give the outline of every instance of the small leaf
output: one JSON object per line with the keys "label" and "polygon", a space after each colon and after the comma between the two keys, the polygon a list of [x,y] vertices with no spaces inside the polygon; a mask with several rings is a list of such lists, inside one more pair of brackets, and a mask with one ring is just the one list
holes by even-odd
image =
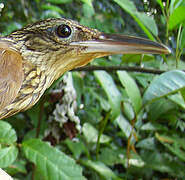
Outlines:
{"label": "small leaf", "polygon": [[118,71],[117,73],[120,80],[122,84],[125,88],[128,95],[130,99],[136,114],[138,113],[141,108],[142,104],[142,101],[140,92],[138,87],[134,80],[135,79],[132,79],[126,71]]}
{"label": "small leaf", "polygon": [[174,70],[172,71],[166,72],[154,79],[144,94],[143,100],[144,104],[153,102],[154,101],[158,99],[176,92],[182,89],[183,88],[185,88],[185,72],[178,70]]}
{"label": "small leaf", "polygon": [[120,106],[122,98],[122,97],[114,82],[112,78],[107,72],[103,71],[94,71],[94,73],[96,77],[102,86],[107,95],[112,109],[112,113],[113,119],[117,117],[120,113]]}
{"label": "small leaf", "polygon": [[15,130],[13,129],[12,128],[10,124],[4,121],[0,121],[0,143],[12,144],[12,143],[16,142],[17,139]]}
{"label": "small leaf", "polygon": [[[83,126],[82,130],[85,137],[87,141],[87,142],[91,142],[96,143],[98,138],[98,131],[90,124],[89,123],[85,123]],[[106,143],[110,141],[111,140],[108,136],[104,135],[101,135],[100,140],[99,142],[102,143]]]}
{"label": "small leaf", "polygon": [[14,146],[9,146],[11,147],[8,147],[0,149],[0,168],[4,168],[7,167],[13,163],[17,157],[18,153],[18,149]]}
{"label": "small leaf", "polygon": [[76,164],[74,160],[66,155],[62,152],[58,150],[58,149],[51,146],[49,144],[38,139],[30,139],[30,140],[23,142],[22,147],[23,147],[23,151],[27,159],[28,159],[35,164],[38,169],[43,176],[45,180],[74,180],[78,179],[80,180],[84,180],[84,178],[82,175],[82,168]]}
{"label": "small leaf", "polygon": [[169,29],[172,30],[179,24],[184,22],[185,20],[185,13],[184,9],[185,11],[185,6],[178,6],[180,7],[176,8],[170,16],[169,21]]}

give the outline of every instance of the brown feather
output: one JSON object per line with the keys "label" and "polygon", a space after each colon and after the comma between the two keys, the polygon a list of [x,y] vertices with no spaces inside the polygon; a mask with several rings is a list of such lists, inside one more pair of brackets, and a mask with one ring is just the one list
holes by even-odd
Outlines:
{"label": "brown feather", "polygon": [[21,87],[23,79],[22,61],[22,57],[21,56],[13,47],[10,42],[2,40],[0,40],[0,110],[1,110],[8,105],[13,102],[17,95]]}

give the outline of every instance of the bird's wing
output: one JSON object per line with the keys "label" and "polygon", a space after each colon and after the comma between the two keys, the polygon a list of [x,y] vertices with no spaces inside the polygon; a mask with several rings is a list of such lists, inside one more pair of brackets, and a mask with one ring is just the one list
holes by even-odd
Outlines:
{"label": "bird's wing", "polygon": [[1,40],[0,38],[0,111],[12,102],[13,102],[17,95],[20,89],[22,84],[23,78],[22,59],[21,55],[13,47],[11,43],[5,40]]}

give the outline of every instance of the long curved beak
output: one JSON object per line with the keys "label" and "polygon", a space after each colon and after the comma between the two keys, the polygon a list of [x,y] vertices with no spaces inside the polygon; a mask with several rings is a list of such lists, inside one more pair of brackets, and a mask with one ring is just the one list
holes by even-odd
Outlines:
{"label": "long curved beak", "polygon": [[169,48],[164,45],[147,39],[131,36],[112,34],[101,33],[96,39],[84,41],[76,42],[71,42],[70,45],[81,46],[86,47],[85,52],[86,53],[95,53],[104,55],[119,54],[168,54],[171,52]]}

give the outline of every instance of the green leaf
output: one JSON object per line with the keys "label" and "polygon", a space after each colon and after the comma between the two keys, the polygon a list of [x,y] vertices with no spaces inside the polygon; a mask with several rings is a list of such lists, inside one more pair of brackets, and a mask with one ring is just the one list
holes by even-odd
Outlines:
{"label": "green leaf", "polygon": [[157,0],[157,2],[160,6],[163,11],[164,9],[164,8],[162,0]]}
{"label": "green leaf", "polygon": [[101,162],[97,161],[85,160],[81,160],[81,161],[84,165],[93,169],[96,171],[102,176],[106,179],[111,179],[122,180],[116,176],[116,175],[111,169]]}
{"label": "green leaf", "polygon": [[144,24],[146,28],[147,27],[150,31],[151,32],[156,36],[158,35],[158,29],[154,19],[150,16],[149,16],[146,14],[142,12],[136,12],[136,15],[143,24],[143,26]]}
{"label": "green leaf", "polygon": [[93,6],[86,3],[84,4],[83,5],[83,12],[85,17],[88,18],[92,17],[95,13],[94,10]]}
{"label": "green leaf", "polygon": [[[133,129],[131,125],[123,115],[118,116],[115,120],[115,121],[118,125],[124,134],[127,139],[129,138],[133,130],[131,129]],[[133,141],[134,141],[133,137],[132,140]]]}
{"label": "green leaf", "polygon": [[[152,34],[152,33],[156,33],[154,35],[158,36],[157,35],[157,27],[154,20],[150,17],[147,17],[147,15],[143,15],[143,13],[139,13],[136,8],[133,2],[129,0],[123,0],[125,1],[119,0],[114,0],[117,4],[133,17],[134,19],[145,33],[151,40],[155,40],[155,39]],[[150,21],[150,23],[148,24],[144,21]],[[148,30],[152,30],[151,32]],[[150,27],[151,26],[153,27]]]}
{"label": "green leaf", "polygon": [[6,122],[1,120],[0,123],[0,143],[12,144],[12,143],[16,142],[17,138],[15,130],[13,129],[12,128],[10,124]]}
{"label": "green leaf", "polygon": [[71,3],[73,1],[71,0],[45,0],[48,2],[56,4],[62,4]]}
{"label": "green leaf", "polygon": [[152,150],[156,149],[155,141],[154,137],[149,137],[151,138],[147,138],[140,141],[136,144],[136,147],[139,148],[145,149]]}
{"label": "green leaf", "polygon": [[178,70],[174,70],[172,71],[166,72],[154,79],[144,94],[143,100],[144,104],[153,102],[154,101],[158,99],[176,92],[180,90],[185,87],[185,72]]}
{"label": "green leaf", "polygon": [[122,62],[125,63],[132,63],[130,62],[135,63],[139,63],[143,62],[150,61],[154,60],[154,56],[152,55],[147,54],[143,55],[139,54],[126,54],[122,56]]}
{"label": "green leaf", "polygon": [[184,26],[181,33],[180,40],[180,47],[181,49],[185,48],[185,26]]}
{"label": "green leaf", "polygon": [[108,148],[109,147],[105,148],[101,148],[101,153],[98,157],[98,160],[104,163],[105,165],[112,166],[117,165],[115,164],[125,163],[126,159],[126,152],[122,152],[124,151],[122,148],[118,149]]}
{"label": "green leaf", "polygon": [[8,147],[0,149],[0,168],[4,168],[7,167],[13,163],[17,157],[18,153],[18,149],[14,146],[9,146],[11,147]]}
{"label": "green leaf", "polygon": [[168,113],[174,109],[175,109],[176,105],[172,102],[167,99],[163,98],[161,99],[159,99],[149,105],[148,115],[148,119],[149,119],[153,121],[157,120],[160,117],[164,114]]}
{"label": "green leaf", "polygon": [[[96,143],[98,138],[98,132],[91,124],[87,123],[86,122],[83,126],[82,131],[87,141],[87,142],[91,142]],[[105,135],[101,135],[100,140],[99,142],[102,143],[106,143],[110,141],[111,140],[110,137],[109,137]]]}
{"label": "green leaf", "polygon": [[17,173],[21,173],[26,174],[27,173],[26,166],[26,161],[24,160],[19,160],[21,159],[17,160],[12,164],[6,168],[5,169],[8,174],[13,175]]}
{"label": "green leaf", "polygon": [[184,109],[185,109],[185,102],[181,94],[179,93],[172,95],[168,97],[168,98],[177,104]]}
{"label": "green leaf", "polygon": [[143,126],[139,129],[146,131],[160,131],[158,130],[164,131],[168,131],[168,128],[164,126],[161,125],[161,124],[154,122],[148,122],[148,123],[141,125]]}
{"label": "green leaf", "polygon": [[60,8],[57,6],[49,4],[51,5],[47,5],[45,4],[40,7],[45,10],[50,10],[55,11],[61,14],[64,14],[64,11]]}
{"label": "green leaf", "polygon": [[51,146],[49,144],[38,139],[30,139],[32,140],[24,141],[22,145],[23,151],[27,159],[28,159],[35,164],[38,169],[43,176],[45,180],[74,180],[78,179],[80,180],[84,180],[84,178],[82,175],[82,168],[76,164],[74,160],[66,155],[62,152],[58,150],[58,149]]}
{"label": "green leaf", "polygon": [[180,90],[180,93],[185,103],[185,89],[181,89],[183,90]]}
{"label": "green leaf", "polygon": [[118,76],[122,84],[125,88],[128,95],[130,99],[136,114],[138,114],[138,113],[142,106],[142,101],[140,92],[138,87],[136,83],[126,71],[117,71]]}
{"label": "green leaf", "polygon": [[184,178],[184,164],[180,163],[178,159],[177,160],[165,152],[164,153],[162,152],[156,151],[150,152],[152,151],[144,151],[143,154],[142,159],[144,160],[145,164],[146,171],[147,170],[155,170],[151,172],[153,172],[157,171],[163,173],[167,173],[174,176],[175,177],[179,177],[180,180],[183,176]]}
{"label": "green leaf", "polygon": [[122,97],[114,82],[112,78],[109,74],[104,71],[94,71],[94,73],[96,77],[102,86],[107,95],[112,109],[112,113],[113,119],[117,117],[120,113],[120,106],[122,98]]}
{"label": "green leaf", "polygon": [[64,141],[66,142],[65,143],[73,154],[73,157],[75,157],[75,159],[79,159],[81,154],[87,150],[83,142],[81,141],[79,141],[75,142],[77,141],[72,141],[68,139]]}
{"label": "green leaf", "polygon": [[185,161],[185,142],[184,138],[173,137],[162,135],[158,135],[160,134],[156,133],[156,138],[165,146],[173,153],[182,160]]}
{"label": "green leaf", "polygon": [[169,29],[172,30],[179,24],[184,22],[185,20],[185,6],[178,6],[180,7],[176,8],[170,16],[169,21]]}

